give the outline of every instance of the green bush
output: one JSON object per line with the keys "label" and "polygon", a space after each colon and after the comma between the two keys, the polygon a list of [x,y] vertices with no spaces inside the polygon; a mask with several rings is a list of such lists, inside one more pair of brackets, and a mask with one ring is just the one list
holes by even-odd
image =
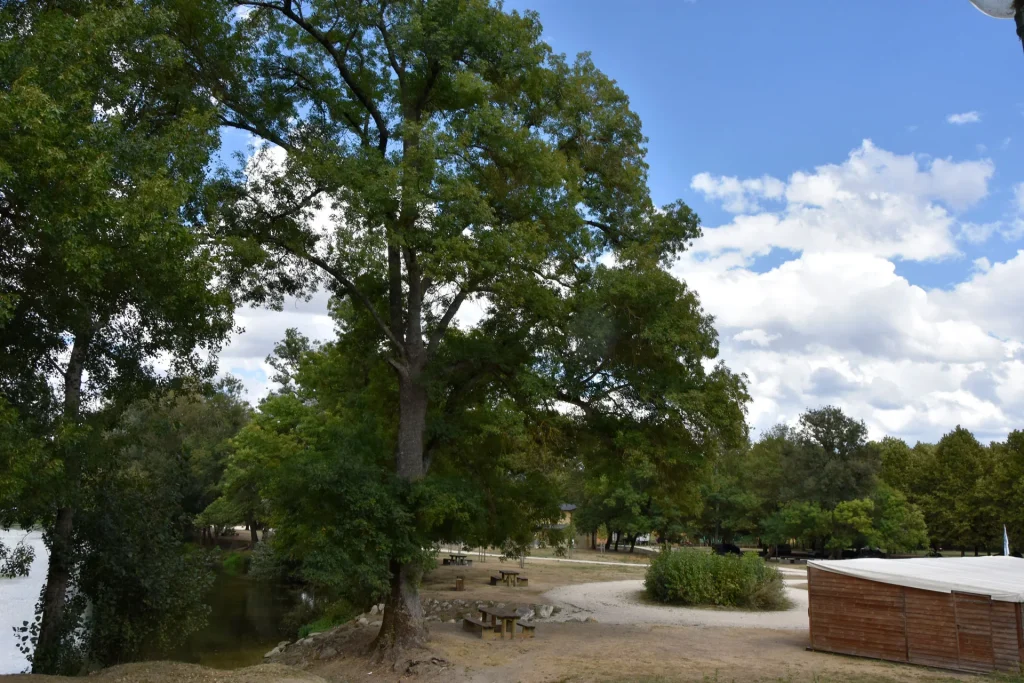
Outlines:
{"label": "green bush", "polygon": [[302,639],[312,634],[328,630],[349,621],[359,614],[359,610],[346,600],[342,599],[328,605],[318,619],[301,627],[298,632],[298,638]]}
{"label": "green bush", "polygon": [[785,596],[781,572],[769,566],[755,554],[746,554],[742,557],[726,556],[691,550],[673,552],[662,552],[654,556],[646,574],[645,587],[649,596],[658,602],[685,605],[708,605],[768,611],[787,609],[791,604]]}
{"label": "green bush", "polygon": [[248,567],[249,558],[250,552],[233,551],[228,553],[223,560],[222,566],[224,573],[230,576],[237,576],[245,573]]}

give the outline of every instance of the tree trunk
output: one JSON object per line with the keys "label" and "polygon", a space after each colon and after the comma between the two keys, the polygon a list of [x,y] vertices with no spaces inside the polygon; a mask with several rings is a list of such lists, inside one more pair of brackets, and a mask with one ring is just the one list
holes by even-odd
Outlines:
{"label": "tree trunk", "polygon": [[251,538],[251,543],[250,547],[255,548],[259,542],[258,531],[258,527],[254,519],[250,518],[250,519],[247,525],[250,532]]}
{"label": "tree trunk", "polygon": [[42,617],[38,639],[33,657],[32,673],[57,673],[57,668],[64,615],[73,561],[73,520],[74,512],[71,507],[62,507],[58,511],[53,530],[48,534],[49,550],[49,563],[42,601]]}
{"label": "tree trunk", "polygon": [[[390,562],[390,592],[386,601],[384,615],[380,630],[372,646],[380,656],[397,659],[401,651],[424,645],[427,635],[418,590],[421,572],[416,565],[403,563],[393,558]],[[412,367],[399,374],[399,411],[398,444],[396,451],[396,472],[401,479],[409,483],[425,476],[426,464],[424,457],[425,432],[428,401],[426,389],[419,381],[423,364],[422,353],[409,362]]]}
{"label": "tree trunk", "polygon": [[597,550],[597,530],[591,532],[590,537],[591,535],[591,542],[590,544],[591,550]]}
{"label": "tree trunk", "polygon": [[[74,522],[73,492],[79,486],[80,464],[70,449],[65,451],[64,462],[66,481],[63,491],[64,503],[58,508],[53,527],[47,535],[49,544],[49,561],[46,584],[43,592],[40,628],[33,657],[32,673],[56,673],[61,645],[61,636],[65,629],[64,621],[67,596],[74,564]],[[82,379],[93,329],[88,333],[76,335],[64,374],[63,418],[66,424],[78,424],[80,420]]]}
{"label": "tree trunk", "polygon": [[629,553],[633,553],[634,551],[638,535],[639,534],[633,534],[631,538],[630,549]]}
{"label": "tree trunk", "polygon": [[621,534],[622,533],[618,531],[616,532],[615,533],[615,538],[614,551],[618,553]]}

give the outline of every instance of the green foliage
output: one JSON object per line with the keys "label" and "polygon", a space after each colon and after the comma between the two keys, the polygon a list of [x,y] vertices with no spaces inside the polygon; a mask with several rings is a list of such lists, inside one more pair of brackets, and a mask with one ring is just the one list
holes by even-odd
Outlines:
{"label": "green foliage", "polygon": [[221,562],[221,567],[224,573],[230,576],[237,576],[246,573],[250,562],[250,552],[231,551],[224,556]]}
{"label": "green foliage", "polygon": [[875,508],[874,533],[880,546],[890,553],[898,553],[912,551],[927,546],[929,539],[925,518],[919,507],[909,502],[903,493],[887,485],[880,485],[875,495]]}
{"label": "green foliage", "polygon": [[314,621],[299,627],[297,638],[301,639],[313,634],[329,630],[337,626],[347,623],[360,614],[360,610],[346,600],[342,599],[331,603],[324,609],[320,617]]}
{"label": "green foliage", "polygon": [[[54,588],[44,605],[33,669],[41,673],[73,669],[73,644],[76,610],[61,605],[76,590],[93,592],[92,630],[98,638],[125,636],[123,651],[85,637],[81,644],[101,659],[135,656],[138,640],[114,624],[99,625],[112,611],[129,610],[131,623],[146,619],[146,604],[130,583],[118,589],[132,599],[108,599],[106,584],[85,565],[118,525],[101,523],[99,501],[126,482],[144,478],[110,464],[107,435],[125,407],[162,381],[153,361],[160,356],[174,375],[208,376],[215,370],[211,361],[231,326],[234,304],[202,231],[201,194],[210,154],[217,144],[217,118],[208,99],[187,85],[182,50],[167,34],[172,18],[158,4],[129,2],[27,2],[0,3],[0,170],[0,261],[3,265],[0,312],[0,399],[16,413],[19,426],[40,448],[17,448],[15,458],[43,456],[16,491],[13,507],[0,506],[41,525],[47,533]],[[132,508],[119,502],[106,515],[130,524],[118,511]],[[156,574],[162,586],[166,575],[137,565],[138,575]],[[124,552],[122,569],[142,561]],[[161,518],[160,523],[178,525],[181,520]],[[24,461],[10,471],[25,471]],[[170,555],[173,544],[159,547]]]}
{"label": "green foliage", "polygon": [[648,595],[657,602],[699,606],[708,605],[756,610],[786,610],[790,604],[784,593],[784,586],[781,573],[775,568],[767,565],[761,558],[749,553],[741,557],[725,556],[699,551],[682,550],[674,552],[664,551],[654,556],[646,573],[645,586]]}

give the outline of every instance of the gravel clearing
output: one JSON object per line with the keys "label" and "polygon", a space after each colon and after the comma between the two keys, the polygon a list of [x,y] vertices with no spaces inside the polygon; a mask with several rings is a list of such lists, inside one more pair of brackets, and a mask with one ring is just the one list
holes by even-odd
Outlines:
{"label": "gravel clearing", "polygon": [[789,586],[797,580],[787,572],[786,595],[794,604],[789,610],[773,612],[755,612],[727,609],[682,607],[652,604],[646,601],[643,580],[632,580],[582,584],[559,587],[544,594],[544,600],[561,607],[561,612],[552,617],[551,621],[584,621],[589,617],[606,624],[654,624],[669,625],[753,628],[787,630],[807,630],[808,592]]}

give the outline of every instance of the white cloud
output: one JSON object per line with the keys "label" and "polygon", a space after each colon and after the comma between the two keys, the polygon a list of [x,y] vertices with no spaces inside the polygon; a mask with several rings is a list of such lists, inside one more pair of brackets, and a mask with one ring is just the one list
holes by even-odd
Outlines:
{"label": "white cloud", "polygon": [[767,175],[760,178],[741,180],[735,177],[713,176],[707,172],[695,175],[691,182],[691,188],[703,194],[706,198],[721,200],[726,211],[738,214],[759,209],[758,199],[779,200],[783,198],[785,183]]}
{"label": "white cloud", "polygon": [[1016,208],[1019,213],[1024,214],[1024,181],[1015,186],[1014,193]]}
{"label": "white cloud", "polygon": [[[1024,251],[1009,260],[976,259],[967,280],[947,290],[917,286],[899,273],[897,260],[929,260],[959,256],[957,240],[979,242],[1007,231],[1009,223],[960,221],[959,212],[987,197],[994,167],[991,161],[962,161],[895,154],[865,142],[842,162],[792,174],[785,184],[784,200],[778,210],[738,216],[720,227],[705,227],[705,235],[671,269],[697,291],[720,332],[721,356],[733,370],[748,374],[752,401],[748,418],[756,430],[795,420],[805,409],[833,402],[867,423],[873,438],[887,434],[933,441],[960,423],[984,439],[1003,438],[1010,428],[1024,427]],[[733,201],[744,181],[697,182],[723,201]],[[796,253],[765,272],[755,259],[783,248]]]}
{"label": "white cloud", "polygon": [[966,112],[957,114],[952,114],[947,117],[947,122],[956,125],[962,125],[980,122],[981,116],[979,112],[975,111]]}
{"label": "white cloud", "polygon": [[785,204],[780,211],[738,215],[732,222],[709,232],[702,242],[704,250],[715,255],[734,249],[746,256],[764,254],[776,247],[800,251],[841,252],[854,251],[913,260],[935,259],[957,254],[955,212],[969,207],[985,197],[995,168],[990,160],[955,162],[947,159],[921,160],[912,155],[898,155],[877,147],[867,139],[842,163],[819,166],[813,172],[795,171],[786,183],[763,177],[749,180],[698,173],[690,185],[710,198],[722,199],[728,210],[753,208],[760,198],[779,199],[780,184]]}

